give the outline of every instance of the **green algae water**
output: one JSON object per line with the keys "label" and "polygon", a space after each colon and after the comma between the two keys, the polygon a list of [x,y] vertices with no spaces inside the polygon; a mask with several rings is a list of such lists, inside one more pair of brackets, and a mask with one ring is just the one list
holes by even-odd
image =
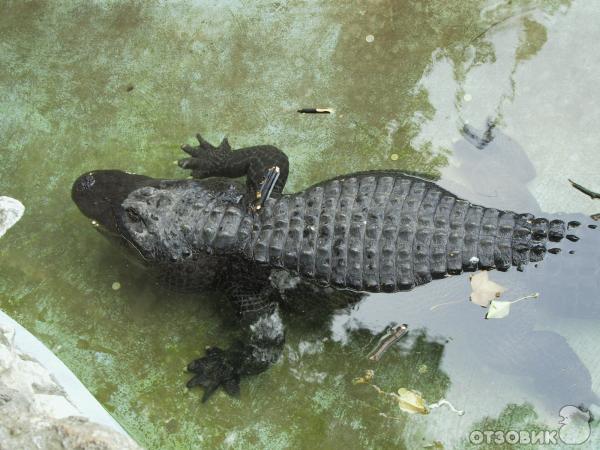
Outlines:
{"label": "green algae water", "polygon": [[[0,27],[0,194],[17,198],[27,207],[23,219],[0,240],[0,307],[53,349],[139,444],[149,449],[228,448],[282,449],[287,448],[510,448],[508,443],[478,438],[485,431],[557,431],[560,407],[584,403],[594,411],[595,392],[600,392],[600,361],[594,349],[598,341],[598,238],[584,225],[579,243],[565,244],[562,254],[521,272],[491,273],[490,278],[508,288],[507,301],[538,291],[540,299],[514,305],[508,318],[484,321],[485,310],[469,303],[469,276],[437,281],[409,293],[365,296],[353,306],[313,304],[302,307],[302,294],[282,312],[287,328],[283,359],[262,375],[243,380],[240,400],[219,392],[206,404],[201,404],[202,390],[186,390],[185,364],[203,354],[205,345],[226,346],[235,336],[236,326],[219,293],[177,294],[163,289],[94,230],[69,199],[72,182],[84,171],[110,167],[167,179],[187,176],[172,162],[184,155],[178,148],[199,132],[214,143],[227,135],[234,148],[274,143],[290,156],[289,191],[354,170],[398,169],[422,172],[440,179],[440,185],[477,204],[519,211],[572,214],[587,225],[600,205],[569,186],[567,177],[600,192],[598,56],[600,5],[585,1],[347,1],[198,1],[142,1],[3,1]],[[429,405],[444,399],[465,413],[460,416],[444,405],[425,415],[407,413],[369,385],[352,383],[369,369],[375,372],[373,383],[387,393],[403,388],[419,392]],[[410,333],[375,363],[366,358],[379,336],[391,323],[409,323]],[[472,144],[468,131],[481,136],[492,122],[494,139],[481,150]],[[600,438],[597,422],[592,422],[589,437],[579,448],[597,448]],[[566,445],[557,434],[556,444],[540,445],[519,441],[517,448],[560,448]],[[297,114],[303,108],[333,108],[330,115]]]}

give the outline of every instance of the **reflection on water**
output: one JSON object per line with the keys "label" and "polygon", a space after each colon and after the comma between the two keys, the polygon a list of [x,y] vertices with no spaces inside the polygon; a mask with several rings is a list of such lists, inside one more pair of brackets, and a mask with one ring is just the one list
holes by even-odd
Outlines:
{"label": "reflection on water", "polygon": [[[273,142],[290,154],[292,189],[352,170],[391,168],[419,171],[441,176],[440,185],[478,204],[517,211],[596,213],[598,205],[568,185],[570,177],[598,192],[600,161],[594,146],[600,141],[597,76],[600,9],[590,1],[528,1],[324,2],[180,2],[167,5],[144,2],[53,5],[40,2],[9,2],[1,18],[0,95],[6,108],[0,121],[2,156],[0,194],[20,199],[29,211],[1,242],[0,306],[53,348],[134,437],[149,448],[198,448],[215,446],[241,448],[418,448],[440,442],[447,448],[468,447],[468,433],[474,429],[556,429],[560,406],[599,403],[600,363],[595,350],[599,337],[599,231],[581,227],[579,243],[561,242],[562,252],[524,270],[490,275],[507,288],[509,299],[540,291],[540,299],[516,304],[506,319],[484,321],[485,310],[468,303],[469,285],[466,275],[437,281],[409,293],[363,296],[337,292],[333,297],[309,290],[290,291],[284,310],[288,330],[284,358],[268,372],[243,382],[241,401],[219,394],[207,405],[200,405],[201,392],[186,392],[184,367],[205,345],[228,344],[236,329],[217,293],[186,295],[164,291],[99,237],[69,202],[70,184],[80,173],[93,168],[117,168],[164,177],[182,177],[173,164],[180,141],[200,130],[212,141],[227,133],[235,147]],[[429,403],[445,398],[467,413],[461,417],[442,407],[425,416],[404,415],[369,389],[351,383],[368,368],[375,369],[378,386],[389,392],[401,387],[420,391]],[[411,332],[374,364],[365,358],[383,330],[392,322],[409,324]],[[495,124],[488,143],[480,149],[464,128],[483,137],[488,121]],[[334,115],[296,115],[297,107],[332,107]],[[595,423],[587,448],[595,448],[599,432]],[[581,214],[573,216],[585,224],[591,220]],[[380,411],[402,420],[384,419]]]}
{"label": "reflection on water", "polygon": [[[600,317],[600,305],[597,300],[600,284],[597,248],[600,238],[598,231],[583,228],[578,231],[582,238],[578,243],[564,242],[560,255],[547,255],[544,261],[527,267],[524,273],[513,271],[492,273],[490,278],[509,289],[502,295],[505,300],[513,300],[533,292],[540,292],[540,299],[514,305],[508,318],[497,320],[484,320],[486,310],[469,302],[470,284],[464,276],[433,282],[408,294],[373,295],[351,311],[337,313],[332,328],[334,339],[345,342],[352,330],[368,330],[379,334],[392,318],[397,322],[407,322],[412,329],[424,331],[445,340],[443,361],[440,368],[452,381],[445,397],[467,410],[467,416],[489,415],[495,417],[510,403],[530,403],[540,419],[550,424],[558,419],[556,412],[565,404],[585,405],[598,404],[590,372],[598,376],[597,360],[591,349],[572,347],[564,330],[578,323],[586,333]],[[433,418],[432,434],[459,439],[466,435],[468,425],[461,418]],[[446,419],[452,420],[453,426],[441,435],[435,430]],[[563,219],[586,219],[579,216],[567,216]]]}

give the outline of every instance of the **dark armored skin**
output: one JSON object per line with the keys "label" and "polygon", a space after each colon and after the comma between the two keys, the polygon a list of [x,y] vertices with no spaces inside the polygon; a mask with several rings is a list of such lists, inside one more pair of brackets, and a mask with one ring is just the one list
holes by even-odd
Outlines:
{"label": "dark armored skin", "polygon": [[[192,156],[179,162],[182,168],[192,170],[193,180],[162,180],[116,171],[95,171],[84,174],[73,184],[72,197],[82,212],[93,220],[100,231],[129,248],[168,285],[182,289],[218,289],[224,291],[237,309],[248,331],[248,337],[227,350],[210,348],[205,356],[191,363],[188,369],[195,374],[187,386],[202,385],[205,389],[204,401],[220,386],[233,395],[238,393],[240,376],[262,372],[279,357],[283,344],[283,327],[277,311],[277,291],[268,279],[273,269],[281,269],[322,285],[368,292],[409,290],[438,278],[480,268],[505,270],[543,259],[548,241],[560,241],[566,232],[564,222],[472,205],[427,180],[396,171],[381,171],[353,173],[320,183],[296,194],[282,194],[288,174],[288,160],[284,153],[272,146],[259,146],[232,151],[225,139],[217,149],[198,136],[199,146],[182,148]],[[281,174],[271,196],[257,212],[252,206],[266,171],[273,166],[280,167]],[[230,178],[246,176],[245,188]]]}

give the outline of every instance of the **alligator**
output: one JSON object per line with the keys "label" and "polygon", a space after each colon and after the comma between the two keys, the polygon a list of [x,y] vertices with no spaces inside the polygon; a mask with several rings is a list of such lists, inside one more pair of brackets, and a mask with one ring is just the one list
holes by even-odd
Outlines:
{"label": "alligator", "polygon": [[[166,285],[181,290],[220,290],[230,300],[247,335],[227,349],[212,347],[187,366],[193,377],[186,383],[188,387],[204,387],[203,402],[221,386],[229,395],[239,395],[241,377],[260,373],[278,360],[283,350],[284,330],[278,307],[281,294],[270,278],[275,271],[284,271],[315,285],[360,292],[387,292],[406,291],[434,280],[468,271],[521,269],[529,263],[543,260],[549,245],[566,237],[575,241],[564,222],[475,205],[454,195],[423,176],[394,170],[360,172],[339,176],[293,194],[283,193],[289,170],[288,157],[276,147],[265,145],[233,150],[226,139],[216,148],[197,134],[198,146],[182,145],[189,157],[178,161],[180,167],[191,171],[191,178],[174,180],[160,179],[114,170],[96,170],[81,175],[72,186],[72,200],[102,234],[130,251]],[[268,177],[272,181],[265,195],[265,181]],[[277,167],[278,178],[269,177]],[[235,179],[246,177],[245,186]]]}

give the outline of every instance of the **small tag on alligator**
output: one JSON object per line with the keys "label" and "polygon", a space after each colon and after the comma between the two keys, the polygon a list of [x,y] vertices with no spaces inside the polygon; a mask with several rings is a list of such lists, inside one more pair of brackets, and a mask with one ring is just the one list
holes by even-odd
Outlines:
{"label": "small tag on alligator", "polygon": [[255,212],[260,210],[264,205],[269,198],[280,175],[280,169],[278,166],[274,166],[268,169],[262,182],[259,191],[256,192],[256,197],[250,209]]}

